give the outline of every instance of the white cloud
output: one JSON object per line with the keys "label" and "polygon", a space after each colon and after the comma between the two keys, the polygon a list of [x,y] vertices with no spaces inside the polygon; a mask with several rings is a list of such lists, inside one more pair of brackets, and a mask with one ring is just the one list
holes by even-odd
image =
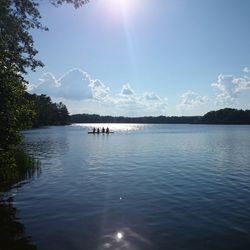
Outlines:
{"label": "white cloud", "polygon": [[43,74],[41,78],[40,80],[39,78],[40,84],[37,88],[36,88],[39,93],[43,93],[43,89],[45,89],[52,95],[56,95],[59,90],[60,85],[52,73],[48,72],[44,74]]}
{"label": "white cloud", "polygon": [[143,95],[144,99],[150,101],[161,101],[161,98],[156,94],[152,92],[145,92]]}
{"label": "white cloud", "polygon": [[236,85],[234,81],[235,77],[232,75],[224,75],[220,74],[217,79],[217,81],[211,84],[211,86],[218,89],[219,91],[219,92],[216,97],[216,104],[220,104],[224,105],[225,104],[229,104],[235,102],[238,92],[236,89]]}
{"label": "white cloud", "polygon": [[236,78],[233,80],[235,84],[237,87],[236,86],[236,91],[239,92],[243,91],[248,90],[250,89],[250,77],[246,76],[240,78]]}
{"label": "white cloud", "polygon": [[181,99],[179,104],[178,105],[179,107],[184,109],[193,108],[197,106],[202,105],[208,102],[209,100],[209,98],[205,96],[201,96],[197,93],[189,90],[181,95]]}
{"label": "white cloud", "polygon": [[250,67],[244,67],[243,70],[244,73],[250,73]]}
{"label": "white cloud", "polygon": [[204,113],[207,112],[208,108],[208,107],[210,104],[210,100],[207,96],[203,96],[193,91],[189,90],[185,92],[180,96],[180,100],[179,102],[176,106],[178,115],[199,115]]}
{"label": "white cloud", "polygon": [[90,79],[89,75],[85,72],[79,69],[72,69],[66,73],[58,79],[51,73],[47,73],[43,74],[37,85],[33,85],[30,91],[34,93],[43,94],[47,94],[53,97],[57,97],[72,100],[80,100],[93,98],[92,97],[91,89],[89,87],[90,83]]}
{"label": "white cloud", "polygon": [[[228,105],[229,104],[236,103],[240,92],[242,92],[250,89],[250,77],[246,75],[244,75],[241,77],[236,77],[233,75],[226,75],[220,74],[218,77],[216,82],[211,84],[211,86],[215,88],[219,91],[216,97],[216,104]],[[250,69],[246,67],[242,70],[246,73],[250,73]]]}
{"label": "white cloud", "polygon": [[100,80],[96,79],[94,80],[90,80],[90,82],[89,87],[91,88],[92,96],[94,99],[99,100],[104,100],[108,98],[110,94],[110,89],[103,84]]}
{"label": "white cloud", "polygon": [[122,87],[121,93],[120,94],[124,96],[135,96],[136,95],[134,91],[128,83],[126,85],[125,83]]}
{"label": "white cloud", "polygon": [[137,94],[130,85],[129,82],[121,86],[121,91],[117,93],[113,93],[108,86],[101,81],[93,78],[88,73],[76,68],[71,70],[70,70],[58,79],[51,73],[46,73],[39,79],[39,83],[35,85],[31,85],[30,92],[40,94],[46,94],[59,100],[61,97],[68,106],[69,110],[71,105],[75,107],[71,110],[79,110],[77,103],[83,107],[82,109],[85,113],[89,106],[89,113],[98,113],[98,110],[106,110],[107,114],[113,114],[121,115],[119,114],[130,115],[128,114],[137,115],[153,115],[166,114],[167,110],[167,98],[161,98],[156,94],[152,92],[146,92],[142,94]]}

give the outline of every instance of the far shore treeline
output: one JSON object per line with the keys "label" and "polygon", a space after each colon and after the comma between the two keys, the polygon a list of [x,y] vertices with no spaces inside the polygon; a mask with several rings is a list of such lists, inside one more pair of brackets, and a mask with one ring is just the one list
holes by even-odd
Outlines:
{"label": "far shore treeline", "polygon": [[155,116],[135,117],[126,117],[120,116],[116,117],[112,116],[102,116],[95,114],[79,114],[71,115],[70,118],[71,123],[140,123],[163,124],[246,124],[250,124],[250,110],[240,110],[228,108],[224,108],[226,109],[221,109],[217,111],[211,111],[202,116],[159,116],[153,117]]}

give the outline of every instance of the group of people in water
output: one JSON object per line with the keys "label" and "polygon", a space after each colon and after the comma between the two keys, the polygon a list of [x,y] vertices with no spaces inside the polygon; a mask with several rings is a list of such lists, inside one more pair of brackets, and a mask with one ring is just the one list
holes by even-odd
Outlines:
{"label": "group of people in water", "polygon": [[100,131],[100,128],[95,129],[97,128],[93,128],[93,133],[99,133],[97,134],[101,133],[105,133],[109,134],[110,132],[109,128],[107,127],[105,130],[104,126]]}

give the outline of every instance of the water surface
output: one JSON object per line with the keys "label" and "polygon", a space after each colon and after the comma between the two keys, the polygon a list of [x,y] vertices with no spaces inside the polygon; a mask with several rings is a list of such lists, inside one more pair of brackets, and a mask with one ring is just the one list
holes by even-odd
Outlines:
{"label": "water surface", "polygon": [[15,194],[14,205],[18,210],[18,216],[38,249],[80,250],[125,249],[151,250],[178,249],[250,249],[250,126],[165,125],[114,124],[108,126],[116,133],[108,135],[92,135],[86,133],[94,127],[107,126],[100,124],[76,124],[71,126],[59,127],[48,127],[24,132],[27,151],[33,156],[41,161],[42,172],[39,177],[18,189],[11,192]]}

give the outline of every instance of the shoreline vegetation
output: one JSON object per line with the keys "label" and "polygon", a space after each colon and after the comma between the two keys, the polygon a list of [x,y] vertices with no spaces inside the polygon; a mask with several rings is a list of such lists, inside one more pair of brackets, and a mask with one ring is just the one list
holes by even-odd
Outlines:
{"label": "shoreline vegetation", "polygon": [[[35,95],[31,95],[27,93],[27,87],[29,83],[26,79],[26,76],[29,71],[34,71],[38,68],[44,66],[43,62],[35,58],[38,52],[34,45],[34,41],[31,32],[33,30],[48,31],[48,28],[41,23],[41,15],[39,9],[39,1],[29,0],[24,1],[16,0],[3,0],[0,5],[0,18],[1,22],[0,37],[0,119],[0,189],[4,183],[11,183],[19,180],[23,177],[21,169],[31,169],[34,167],[23,160],[19,161],[20,157],[21,139],[21,131],[28,128],[46,125],[64,125],[70,122],[66,120],[68,117],[66,106],[61,103],[57,104],[51,102],[50,98],[43,95],[39,96]],[[55,6],[59,6],[66,3],[78,8],[88,3],[86,0],[51,0],[50,3]],[[22,149],[23,159],[28,157]],[[25,168],[21,165],[25,162]],[[20,178],[15,176],[20,174]]]}
{"label": "shoreline vegetation", "polygon": [[0,139],[1,139],[0,146],[0,192],[5,192],[11,189],[16,184],[31,178],[34,174],[39,172],[40,168],[40,163],[35,159],[34,159],[27,154],[22,144],[22,136],[20,131],[32,128],[37,128],[42,126],[57,125],[66,125],[70,124],[68,111],[66,106],[62,102],[58,103],[53,103],[50,97],[43,95],[30,94],[25,92],[23,96],[23,102],[25,102],[29,108],[24,113],[26,114],[18,120],[22,121],[22,127],[17,122],[15,127],[1,124],[0,130],[1,134]]}
{"label": "shoreline vegetation", "polygon": [[1,165],[0,172],[0,193],[3,192],[9,191],[15,184],[22,182],[22,181],[31,179],[36,173],[40,173],[41,168],[40,167],[40,162],[37,160],[29,156],[22,147],[23,146],[19,146],[14,148],[0,152],[0,167]]}
{"label": "shoreline vegetation", "polygon": [[42,126],[57,125],[68,125],[70,124],[70,120],[69,113],[67,109],[66,105],[61,102],[57,103],[52,102],[50,97],[44,94],[40,95],[27,93],[26,91],[25,96],[25,98],[33,104],[33,109],[35,112],[35,116],[32,120],[32,125],[30,125],[34,128],[37,128]]}
{"label": "shoreline vegetation", "polygon": [[117,116],[119,117],[111,116],[102,116],[95,114],[75,114],[70,116],[70,122],[73,123],[138,123],[147,124],[145,123],[154,124],[203,124],[226,125],[250,125],[250,110],[240,110],[229,108],[226,108],[215,111],[211,111],[202,116],[170,116],[172,117],[165,116],[161,116],[153,117],[155,116],[133,117],[129,117]]}

